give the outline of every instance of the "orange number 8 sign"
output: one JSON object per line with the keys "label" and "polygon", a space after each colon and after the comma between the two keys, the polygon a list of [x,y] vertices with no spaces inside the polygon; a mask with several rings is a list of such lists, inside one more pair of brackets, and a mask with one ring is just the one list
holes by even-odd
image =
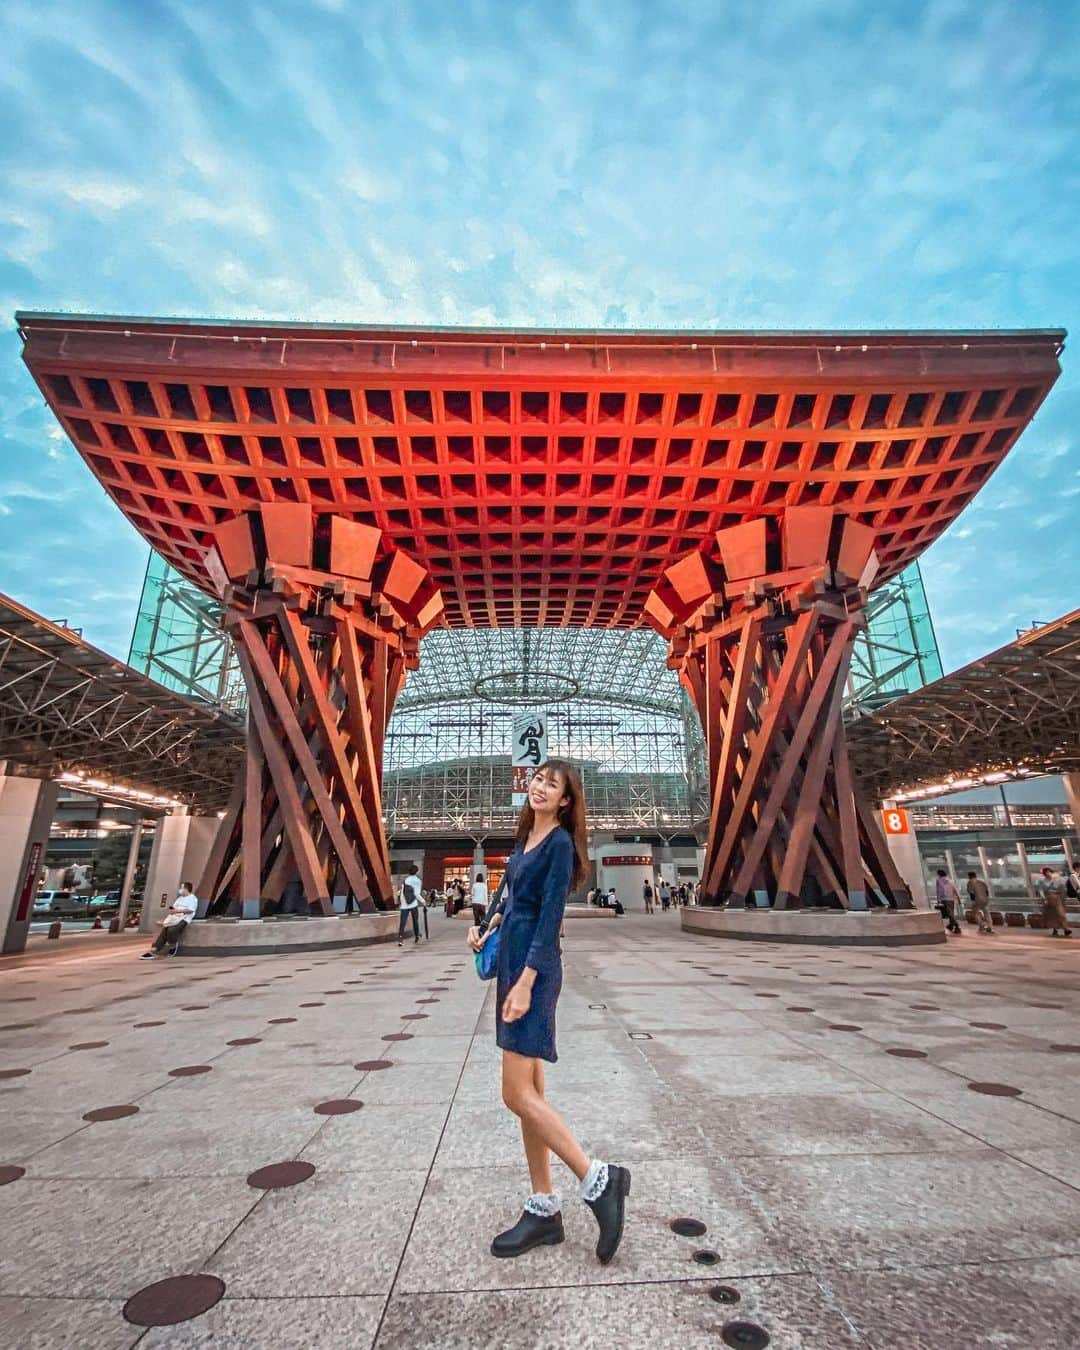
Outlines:
{"label": "orange number 8 sign", "polygon": [[909,833],[909,825],[907,812],[903,809],[893,808],[882,811],[885,833],[889,835],[905,835]]}

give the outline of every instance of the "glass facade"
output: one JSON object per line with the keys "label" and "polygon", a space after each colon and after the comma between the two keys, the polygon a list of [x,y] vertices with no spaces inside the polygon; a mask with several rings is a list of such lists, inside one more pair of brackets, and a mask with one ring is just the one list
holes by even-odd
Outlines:
{"label": "glass facade", "polygon": [[153,552],[149,559],[127,663],[159,683],[182,694],[239,711],[246,705],[244,689],[232,644],[221,625],[221,606],[177,573],[159,554]]}
{"label": "glass facade", "polygon": [[[387,734],[383,791],[384,813],[390,833],[454,831],[486,833],[511,830],[519,812],[511,805],[510,726],[518,707],[476,700],[395,712]],[[678,716],[605,703],[573,701],[549,707],[549,754],[570,759],[581,766],[591,828],[602,830],[636,829],[668,834],[691,826],[691,809],[684,730]]]}
{"label": "glass facade", "polygon": [[868,607],[868,630],[856,643],[849,677],[847,709],[849,716],[872,711],[941,677],[943,673],[939,652],[919,566],[913,563],[871,595]]}

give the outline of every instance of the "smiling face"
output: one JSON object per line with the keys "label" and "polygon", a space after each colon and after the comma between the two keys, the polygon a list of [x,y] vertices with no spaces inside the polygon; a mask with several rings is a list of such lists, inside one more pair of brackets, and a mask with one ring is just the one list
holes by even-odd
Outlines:
{"label": "smiling face", "polygon": [[533,776],[529,784],[528,799],[535,815],[554,816],[560,808],[568,804],[570,799],[566,790],[567,784],[564,774],[558,770],[548,767],[541,767]]}

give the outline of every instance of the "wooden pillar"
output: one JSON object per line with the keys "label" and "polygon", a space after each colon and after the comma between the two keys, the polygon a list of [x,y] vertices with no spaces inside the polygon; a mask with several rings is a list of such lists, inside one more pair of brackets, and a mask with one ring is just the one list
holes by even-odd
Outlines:
{"label": "wooden pillar", "polygon": [[711,803],[700,904],[756,904],[788,909],[821,902],[862,910],[874,903],[909,908],[912,902],[852,778],[840,709],[854,639],[865,625],[866,589],[876,572],[872,531],[827,507],[792,507],[779,522],[759,520],[719,531],[709,546],[669,567],[645,604],[646,618],[669,639],[669,665],[677,669],[701,716],[708,751]]}
{"label": "wooden pillar", "polygon": [[234,796],[203,883],[214,902],[238,904],[245,917],[256,917],[267,900],[279,901],[298,880],[309,907],[330,915],[336,889],[346,885],[362,911],[386,908],[393,902],[388,851],[381,811],[382,748],[393,703],[408,670],[417,667],[419,638],[441,618],[442,603],[425,570],[399,550],[383,548],[380,531],[334,516],[312,516],[309,506],[263,506],[220,525],[206,565],[218,584],[249,696],[248,750]]}

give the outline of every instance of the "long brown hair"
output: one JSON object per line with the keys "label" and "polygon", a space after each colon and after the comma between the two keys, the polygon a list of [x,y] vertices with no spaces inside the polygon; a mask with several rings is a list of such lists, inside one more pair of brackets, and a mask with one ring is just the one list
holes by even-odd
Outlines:
{"label": "long brown hair", "polygon": [[[557,809],[557,824],[569,833],[574,846],[575,860],[571,889],[576,889],[587,876],[589,868],[585,803],[581,776],[576,766],[566,760],[550,758],[536,768],[535,773],[548,770],[561,774],[564,781],[564,793],[570,800]],[[534,811],[527,799],[519,816],[515,840],[524,846],[534,825]]]}

